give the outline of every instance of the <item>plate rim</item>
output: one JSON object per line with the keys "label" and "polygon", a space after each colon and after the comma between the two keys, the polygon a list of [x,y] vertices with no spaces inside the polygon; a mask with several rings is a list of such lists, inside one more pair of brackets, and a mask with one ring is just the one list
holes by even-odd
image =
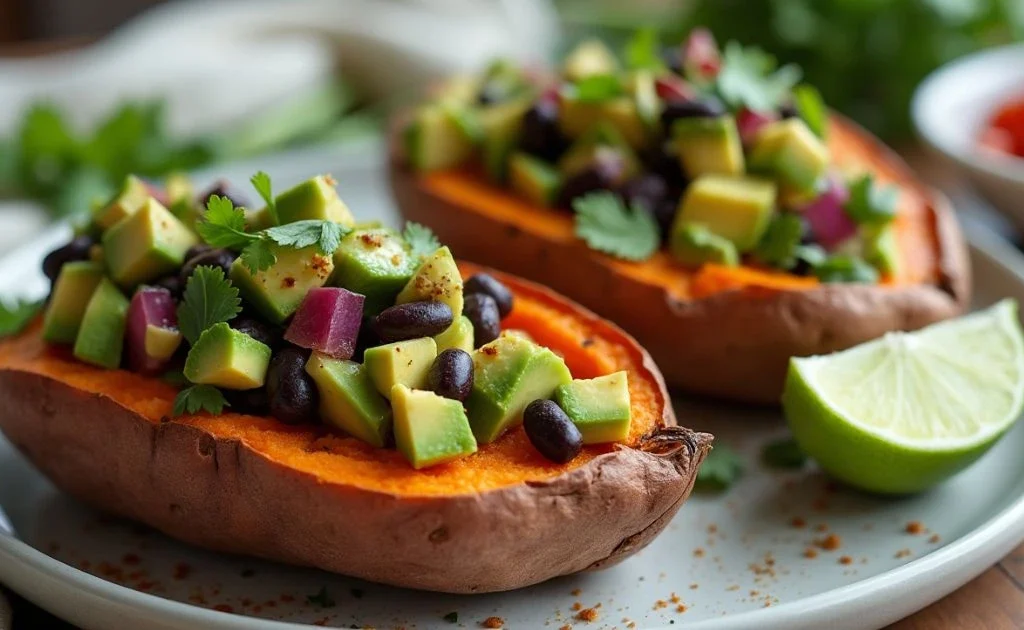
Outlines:
{"label": "plate rim", "polygon": [[[1017,498],[981,525],[946,545],[906,564],[844,586],[775,606],[686,624],[696,630],[721,630],[759,626],[777,628],[817,628],[826,619],[837,629],[856,616],[859,628],[863,622],[888,624],[919,610],[959,588],[992,566],[1024,540],[1024,495],[1023,491]],[[0,574],[6,586],[33,601],[37,601],[27,594],[26,577],[41,575],[109,603],[162,616],[168,621],[194,624],[213,630],[304,630],[314,626],[221,612],[135,590],[109,581],[62,562],[5,532],[0,532]],[[974,222],[965,222],[964,231],[971,250],[1004,268],[1024,287],[1024,256],[990,229]],[[898,600],[886,595],[898,591],[902,595]],[[648,630],[668,630],[672,626],[662,625]]]}

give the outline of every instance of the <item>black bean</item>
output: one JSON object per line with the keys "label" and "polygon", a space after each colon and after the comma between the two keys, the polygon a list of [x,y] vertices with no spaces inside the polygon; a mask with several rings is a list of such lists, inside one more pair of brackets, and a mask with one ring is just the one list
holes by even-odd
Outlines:
{"label": "black bean", "polygon": [[185,255],[184,260],[187,261],[199,255],[210,251],[214,249],[213,247],[205,243],[199,243],[194,245],[187,250]]}
{"label": "black bean", "polygon": [[654,173],[642,173],[629,180],[621,187],[620,192],[625,202],[631,206],[635,204],[646,206],[651,213],[668,195],[668,185],[664,178]]}
{"label": "black bean", "polygon": [[154,283],[157,287],[163,288],[170,292],[173,298],[180,299],[184,289],[184,285],[178,275],[174,273],[174,275],[165,276]]}
{"label": "black bean", "polygon": [[235,329],[248,335],[254,339],[272,348],[277,347],[281,342],[283,337],[283,333],[281,329],[249,316],[240,315],[229,322],[230,326]]}
{"label": "black bean", "polygon": [[81,235],[73,238],[70,242],[48,254],[43,260],[42,267],[44,273],[51,281],[55,281],[58,276],[63,265],[68,262],[90,260],[90,248],[97,242],[90,235]]}
{"label": "black bean", "polygon": [[453,321],[453,314],[451,308],[443,302],[431,301],[422,301],[397,305],[383,310],[374,320],[374,328],[381,341],[388,343],[421,337],[433,336],[439,334],[449,327]]}
{"label": "black bean", "polygon": [[604,190],[614,190],[621,184],[626,172],[626,163],[622,155],[616,150],[608,148],[597,153],[592,164],[588,167],[566,178],[559,192],[557,205],[567,209],[572,209],[572,203],[577,198],[593,192]]}
{"label": "black bean", "polygon": [[792,103],[787,103],[782,105],[779,109],[779,114],[782,119],[789,119],[799,117],[799,112],[796,106]]}
{"label": "black bean", "polygon": [[317,421],[318,391],[315,383],[304,370],[308,354],[297,347],[287,347],[275,353],[271,360],[267,373],[266,386],[270,415],[287,424],[298,424]]}
{"label": "black bean", "polygon": [[523,118],[520,139],[520,148],[526,152],[550,161],[555,161],[564,151],[568,143],[560,131],[558,125],[558,103],[553,99],[542,98],[536,102],[532,108],[526,112]]}
{"label": "black bean", "polygon": [[672,142],[668,141],[655,144],[641,153],[641,158],[647,170],[662,177],[670,187],[682,190],[686,188],[689,182],[687,177],[683,171],[679,157],[674,151]]}
{"label": "black bean", "polygon": [[574,458],[581,450],[583,445],[581,433],[561,408],[551,400],[540,399],[530,403],[524,411],[523,418],[526,435],[535,448],[546,458],[557,463],[565,463]]}
{"label": "black bean", "polygon": [[717,117],[726,114],[725,106],[717,99],[713,97],[706,97],[699,100],[671,101],[666,103],[661,114],[661,121],[666,132],[671,135],[672,126],[675,121],[687,118]]}
{"label": "black bean", "polygon": [[259,416],[266,415],[269,411],[269,401],[267,392],[265,388],[258,388],[249,390],[234,390],[224,389],[223,393],[230,406],[229,410],[233,412]]}
{"label": "black bean", "polygon": [[210,197],[214,195],[228,198],[237,207],[248,207],[249,203],[246,195],[240,192],[226,180],[221,179],[217,181],[213,186],[198,195],[196,199],[197,203],[205,210]]}
{"label": "black bean", "polygon": [[497,305],[502,320],[511,313],[513,306],[514,300],[512,292],[502,283],[489,274],[483,273],[478,273],[467,280],[464,285],[464,293],[468,294],[479,293],[486,294],[493,298]]}
{"label": "black bean", "polygon": [[379,346],[382,342],[374,329],[373,318],[364,318],[359,330],[356,342],[356,347],[352,360],[362,363],[365,350],[369,348]]}
{"label": "black bean", "polygon": [[237,257],[236,253],[226,249],[211,249],[186,260],[180,271],[179,276],[183,284],[187,284],[188,279],[196,267],[203,266],[219,267],[224,271],[225,277],[229,274],[231,266],[234,261]]}
{"label": "black bean", "polygon": [[490,295],[479,293],[472,293],[465,296],[463,314],[471,321],[474,331],[474,347],[478,348],[494,340],[501,334],[501,317],[497,303]]}
{"label": "black bean", "polygon": [[461,349],[451,348],[440,353],[432,364],[428,374],[428,383],[430,390],[445,398],[461,401],[465,401],[472,391],[474,380],[474,364],[470,354]]}
{"label": "black bean", "polygon": [[662,201],[651,211],[658,224],[663,241],[667,241],[670,237],[672,225],[678,212],[679,202],[679,194],[671,195]]}

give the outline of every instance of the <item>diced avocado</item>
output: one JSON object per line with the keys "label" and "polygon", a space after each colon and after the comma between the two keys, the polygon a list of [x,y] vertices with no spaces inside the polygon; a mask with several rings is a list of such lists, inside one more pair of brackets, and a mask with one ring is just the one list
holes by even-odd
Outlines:
{"label": "diced avocado", "polygon": [[707,174],[740,175],[744,174],[744,157],[741,141],[734,118],[729,114],[715,118],[686,118],[676,121],[673,125],[673,140],[676,145],[684,172],[692,178]]}
{"label": "diced avocado", "polygon": [[562,179],[557,169],[549,163],[537,157],[521,152],[512,154],[508,164],[508,179],[511,189],[526,200],[537,206],[550,207],[554,205],[562,183]]}
{"label": "diced avocado", "polygon": [[692,182],[684,195],[674,222],[673,233],[681,226],[689,224],[702,224],[711,232],[731,241],[739,252],[747,252],[755,247],[766,229],[773,213],[776,199],[776,185],[769,181],[751,177],[731,177],[719,175],[703,175]]}
{"label": "diced avocado", "polygon": [[104,277],[98,284],[87,304],[73,348],[73,356],[83,362],[110,369],[116,369],[121,361],[129,301],[113,283]]}
{"label": "diced avocado", "polygon": [[187,250],[198,241],[197,236],[157,200],[149,197],[136,212],[128,216],[105,232],[102,239],[107,265],[112,279],[124,288],[130,288],[142,283],[153,281],[180,268]]}
{"label": "diced avocado", "polygon": [[394,304],[397,296],[416,270],[416,264],[399,234],[388,228],[356,229],[344,237],[334,255],[334,273],[330,283],[365,296],[364,312],[370,316]]}
{"label": "diced avocado", "polygon": [[364,364],[373,384],[382,395],[389,398],[393,387],[399,384],[416,389],[425,387],[428,372],[438,354],[436,343],[432,338],[426,337],[402,341],[366,349],[364,355]]}
{"label": "diced avocado", "polygon": [[447,304],[451,309],[454,316],[461,315],[463,307],[463,282],[457,265],[448,247],[444,245],[426,258],[396,298],[396,304],[401,304],[420,301],[438,301]]}
{"label": "diced avocado", "polygon": [[404,136],[406,155],[412,167],[418,170],[437,170],[455,167],[465,162],[473,154],[476,139],[466,134],[466,125],[460,123],[457,113],[451,108],[438,105],[429,105],[421,108],[406,129]]}
{"label": "diced avocado", "polygon": [[595,165],[598,161],[617,159],[622,161],[621,177],[623,181],[630,179],[640,171],[640,162],[636,154],[616,128],[606,123],[600,123],[574,142],[558,161],[558,169],[563,178],[567,178]]}
{"label": "diced avocado", "polygon": [[180,346],[183,339],[181,332],[175,329],[165,327],[152,324],[146,326],[144,341],[144,349],[147,356],[157,360],[166,360],[171,358]]}
{"label": "diced avocado", "polygon": [[271,356],[271,348],[241,331],[233,329],[224,321],[205,330],[188,352],[184,368],[184,375],[190,381],[197,384],[206,384],[228,389],[241,390],[255,389],[264,385],[266,374]]}
{"label": "diced avocado", "polygon": [[489,177],[496,182],[505,181],[509,159],[517,145],[524,115],[532,103],[528,100],[520,99],[487,107],[480,110],[479,117],[483,135],[482,150],[485,168]]}
{"label": "diced avocado", "polygon": [[302,220],[323,220],[330,221],[350,227],[355,223],[352,213],[338,195],[333,178],[325,175],[317,175],[277,195],[275,203],[281,225]]}
{"label": "diced avocado", "polygon": [[864,241],[863,250],[865,260],[884,274],[895,274],[898,270],[899,257],[895,232],[891,223],[883,225],[866,225],[861,228],[861,237]]}
{"label": "diced avocado", "polygon": [[649,138],[649,129],[638,109],[636,100],[628,95],[617,96],[601,102],[582,101],[569,92],[562,97],[558,121],[561,132],[568,138],[580,138],[602,123],[615,128],[627,144],[634,148],[643,147]]}
{"label": "diced avocado", "polygon": [[129,175],[125,180],[121,189],[115,197],[106,204],[93,209],[93,222],[103,230],[107,230],[137,211],[149,200],[151,193],[146,183],[134,175]]}
{"label": "diced avocado", "polygon": [[375,447],[382,448],[387,444],[392,424],[392,414],[387,401],[375,388],[364,366],[353,361],[336,359],[314,352],[306,363],[305,370],[317,385],[320,401],[320,416],[327,423]]}
{"label": "diced avocado", "polygon": [[164,187],[167,197],[167,201],[172,205],[181,200],[186,200],[191,202],[194,198],[196,193],[193,184],[186,173],[175,172],[170,174],[165,178]]}
{"label": "diced avocado", "polygon": [[608,375],[586,380],[575,380],[556,389],[554,399],[579,429],[585,444],[612,442],[620,442],[629,437],[631,410],[627,374],[624,370]]}
{"label": "diced avocado", "polygon": [[830,160],[830,153],[824,142],[813,133],[803,120],[793,118],[769,124],[759,132],[751,150],[748,162],[751,171],[771,176],[777,179],[782,186],[791,188],[798,192],[813,191],[819,181],[826,173]]}
{"label": "diced avocado", "polygon": [[733,242],[708,230],[704,225],[687,223],[676,223],[673,228],[670,240],[670,252],[676,260],[687,267],[699,267],[706,263],[715,263],[728,266],[736,266],[739,262],[739,255],[736,247]]}
{"label": "diced avocado", "polygon": [[440,353],[445,350],[454,348],[463,350],[472,354],[474,341],[474,335],[473,326],[469,318],[464,315],[459,315],[448,329],[433,338],[437,346],[437,352]]}
{"label": "diced avocado", "polygon": [[627,81],[627,91],[633,99],[638,116],[648,130],[648,135],[660,127],[660,117],[662,109],[662,103],[657,93],[656,82],[654,73],[650,71],[635,71]]}
{"label": "diced avocado", "polygon": [[394,431],[396,447],[417,470],[467,456],[476,452],[477,445],[461,402],[439,396],[431,391],[417,391],[400,384],[395,386],[391,394],[394,418]]}
{"label": "diced avocado", "polygon": [[616,73],[619,66],[615,55],[604,43],[597,39],[589,39],[580,43],[568,54],[563,63],[562,72],[565,78],[570,81],[576,81],[594,75],[607,75]]}
{"label": "diced avocado", "polygon": [[332,258],[321,254],[316,246],[299,249],[271,244],[271,249],[277,260],[272,266],[253,275],[240,257],[233,263],[229,274],[232,282],[239,290],[241,297],[272,323],[281,324],[298,309],[307,292],[313,288],[324,286],[335,268]]}
{"label": "diced avocado", "polygon": [[451,76],[438,85],[431,92],[431,98],[438,103],[468,106],[476,102],[481,84],[481,77],[465,74]]}
{"label": "diced avocado", "polygon": [[72,343],[76,340],[87,306],[97,287],[104,278],[105,271],[103,265],[88,261],[76,261],[63,264],[57,278],[44,316],[42,332],[43,339],[52,343]]}
{"label": "diced avocado", "polygon": [[244,209],[245,224],[247,232],[258,232],[273,227],[273,221],[268,210],[265,206],[258,209]]}
{"label": "diced avocado", "polygon": [[479,443],[491,443],[508,429],[521,423],[523,410],[533,400],[551,397],[557,387],[571,381],[571,375],[563,360],[547,348],[543,348],[517,334],[500,337],[474,351],[474,387],[466,403],[471,426]]}

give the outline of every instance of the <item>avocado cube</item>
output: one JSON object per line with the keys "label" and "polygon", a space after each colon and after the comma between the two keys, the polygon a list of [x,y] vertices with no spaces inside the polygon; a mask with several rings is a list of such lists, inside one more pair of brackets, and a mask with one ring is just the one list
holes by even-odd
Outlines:
{"label": "avocado cube", "polygon": [[183,341],[183,337],[180,331],[172,328],[148,324],[145,331],[143,344],[145,355],[155,360],[170,360]]}
{"label": "avocado cube", "polygon": [[504,182],[507,175],[508,162],[518,143],[524,116],[531,104],[530,99],[520,99],[490,106],[481,110],[479,116],[483,136],[482,145],[483,160],[487,174],[493,181]]}
{"label": "avocado cube", "polygon": [[657,93],[656,80],[654,73],[650,71],[634,71],[627,81],[627,90],[632,98],[639,118],[646,130],[645,139],[660,129],[661,125],[660,118],[662,110],[662,102]]}
{"label": "avocado cube", "polygon": [[571,375],[563,360],[548,349],[539,346],[520,335],[506,335],[486,344],[473,353],[474,367],[474,387],[465,404],[473,431],[479,443],[491,443],[508,429],[521,424],[523,410],[532,401],[551,397],[557,387],[571,381]]}
{"label": "avocado cube", "polygon": [[567,80],[575,82],[590,76],[615,74],[620,68],[615,54],[599,39],[588,39],[578,44],[566,57],[563,63],[562,74]]}
{"label": "avocado cube", "polygon": [[388,404],[374,386],[364,365],[348,360],[336,359],[314,352],[306,363],[305,370],[317,385],[320,401],[320,415],[325,422],[377,448],[383,448],[387,443],[392,425],[392,414]]}
{"label": "avocado cube", "polygon": [[204,331],[190,349],[185,362],[184,375],[190,381],[197,384],[205,384],[228,389],[241,390],[255,389],[263,386],[271,355],[271,348],[243,332],[234,329],[224,322],[220,322]]}
{"label": "avocado cube", "polygon": [[684,172],[692,178],[707,174],[732,175],[736,176],[744,174],[744,161],[743,148],[734,118],[730,114],[714,118],[685,118],[674,122],[672,130],[672,135]]}
{"label": "avocado cube", "polygon": [[451,168],[462,164],[470,158],[475,148],[475,140],[465,132],[466,125],[460,125],[459,115],[450,108],[440,105],[430,105],[421,107],[403,133],[406,155],[411,166],[417,170],[425,171]]}
{"label": "avocado cube", "polygon": [[136,212],[128,216],[105,232],[102,239],[107,265],[112,279],[123,288],[129,289],[139,284],[153,281],[180,268],[187,250],[198,241],[197,236],[157,200],[149,197]]}
{"label": "avocado cube", "polygon": [[627,145],[634,148],[643,147],[650,136],[650,129],[641,114],[636,100],[628,95],[615,96],[605,101],[597,102],[581,100],[569,89],[561,98],[558,120],[560,131],[567,137],[572,139],[582,137],[600,124],[605,124],[615,129]]}
{"label": "avocado cube", "polygon": [[755,247],[767,228],[774,210],[777,191],[775,184],[770,181],[749,177],[733,177],[718,175],[703,175],[692,182],[683,197],[673,225],[673,234],[691,224],[702,224],[712,233],[731,241],[739,252],[749,251]]}
{"label": "avocado cube", "polygon": [[794,118],[773,123],[762,129],[755,139],[749,158],[749,166],[752,172],[756,172],[773,177],[783,186],[798,192],[808,193],[814,191],[818,183],[826,173],[830,162],[830,153],[824,142],[813,133],[803,120]]}
{"label": "avocado cube", "polygon": [[98,284],[87,304],[73,348],[73,356],[83,362],[109,369],[117,369],[121,361],[129,301],[113,283],[104,277]]}
{"label": "avocado cube", "polygon": [[562,183],[560,174],[554,166],[539,158],[522,152],[517,152],[511,156],[508,166],[508,178],[510,187],[522,197],[537,206],[550,207],[554,205]]}
{"label": "avocado cube", "polygon": [[308,291],[325,285],[334,269],[333,258],[321,254],[316,246],[299,249],[276,245],[270,245],[277,260],[272,266],[254,274],[246,267],[241,258],[234,260],[229,275],[232,282],[239,290],[240,295],[264,317],[274,324],[281,324],[298,309]]}
{"label": "avocado cube", "polygon": [[474,344],[474,331],[473,326],[469,318],[464,315],[459,315],[448,329],[437,335],[433,338],[437,346],[437,350],[438,354],[448,349],[461,349],[468,353],[472,353]]}
{"label": "avocado cube", "polygon": [[356,229],[344,237],[334,255],[334,273],[331,279],[332,284],[365,296],[364,313],[373,315],[394,304],[396,297],[416,271],[417,266],[401,236],[391,229],[384,228]]}
{"label": "avocado cube", "polygon": [[147,184],[136,176],[130,174],[125,180],[119,192],[107,204],[94,208],[92,213],[93,221],[101,230],[107,230],[127,217],[136,213],[147,201],[152,196]]}
{"label": "avocado cube", "polygon": [[687,267],[698,268],[707,263],[714,263],[726,266],[737,266],[739,262],[739,254],[733,242],[710,231],[703,225],[699,224],[679,223],[674,226],[670,239],[670,251],[675,260]]}
{"label": "avocado cube", "polygon": [[436,343],[432,338],[425,337],[402,341],[366,349],[364,353],[364,364],[372,382],[382,395],[389,398],[393,387],[399,384],[416,389],[425,388],[428,372],[438,354]]}
{"label": "avocado cube", "polygon": [[628,438],[631,419],[631,408],[627,374],[624,370],[592,379],[575,380],[556,389],[554,399],[579,429],[585,444],[620,442]]}
{"label": "avocado cube", "polygon": [[463,282],[457,265],[448,247],[444,245],[426,258],[396,298],[396,305],[420,301],[438,301],[447,304],[451,309],[454,316],[461,315],[463,307]]}
{"label": "avocado cube", "polygon": [[477,446],[464,409],[460,402],[442,397],[430,391],[417,391],[398,383],[390,394],[393,407],[395,443],[397,448],[416,470],[468,456],[476,452]]}
{"label": "avocado cube", "polygon": [[299,184],[277,195],[275,203],[281,225],[303,220],[325,220],[351,227],[355,222],[353,215],[345,203],[339,197],[333,179],[325,175],[318,175]]}
{"label": "avocado cube", "polygon": [[897,273],[899,260],[897,241],[893,223],[881,225],[866,225],[861,227],[861,237],[863,241],[863,254],[865,260],[883,274],[891,275]]}
{"label": "avocado cube", "polygon": [[52,343],[72,343],[76,340],[87,306],[97,287],[104,278],[105,270],[102,264],[89,261],[76,261],[63,264],[57,278],[44,315],[42,333],[43,339]]}

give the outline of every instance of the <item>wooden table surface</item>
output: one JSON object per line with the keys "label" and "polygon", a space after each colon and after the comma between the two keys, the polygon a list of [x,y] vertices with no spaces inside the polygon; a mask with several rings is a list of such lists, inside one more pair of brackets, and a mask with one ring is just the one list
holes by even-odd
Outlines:
{"label": "wooden table surface", "polygon": [[[888,630],[1016,630],[1024,628],[1024,543],[1000,562],[960,589],[932,605],[905,619],[890,626]],[[14,597],[14,630],[67,627],[24,601]],[[32,56],[66,50],[83,45],[90,40],[76,40],[0,46],[0,56]],[[926,179],[949,185],[951,175],[940,166],[913,150],[911,162]]]}

